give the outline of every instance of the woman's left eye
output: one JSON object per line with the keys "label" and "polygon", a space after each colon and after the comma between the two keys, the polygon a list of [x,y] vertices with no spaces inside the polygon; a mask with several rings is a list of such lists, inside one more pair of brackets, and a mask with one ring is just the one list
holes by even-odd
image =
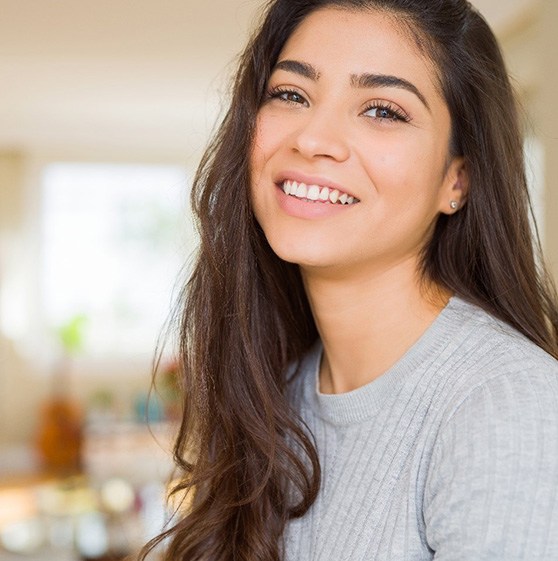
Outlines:
{"label": "woman's left eye", "polygon": [[399,121],[408,122],[410,119],[402,110],[389,104],[373,104],[365,109],[363,114],[377,120],[384,121]]}

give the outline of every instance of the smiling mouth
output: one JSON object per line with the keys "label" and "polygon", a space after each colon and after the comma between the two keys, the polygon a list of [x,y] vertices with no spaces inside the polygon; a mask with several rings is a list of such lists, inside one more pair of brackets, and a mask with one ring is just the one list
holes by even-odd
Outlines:
{"label": "smiling mouth", "polygon": [[292,196],[306,201],[328,203],[346,205],[357,204],[360,200],[337,189],[331,189],[327,187],[314,184],[310,185],[300,182],[286,180],[280,186],[286,195]]}

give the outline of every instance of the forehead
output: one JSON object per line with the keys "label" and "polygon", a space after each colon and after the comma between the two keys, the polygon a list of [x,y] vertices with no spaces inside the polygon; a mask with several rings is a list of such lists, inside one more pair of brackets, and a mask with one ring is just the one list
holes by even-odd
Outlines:
{"label": "forehead", "polygon": [[406,20],[396,14],[374,9],[356,10],[333,7],[325,7],[312,12],[298,26],[286,42],[278,59],[301,59],[325,71],[329,68],[350,74],[370,72],[396,75],[428,88],[441,98],[441,91],[437,67],[432,61],[420,38],[420,33]]}

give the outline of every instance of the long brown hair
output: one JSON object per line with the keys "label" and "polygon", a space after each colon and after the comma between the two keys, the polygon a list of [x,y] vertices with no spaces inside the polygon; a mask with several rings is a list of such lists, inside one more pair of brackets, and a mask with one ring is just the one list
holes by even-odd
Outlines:
{"label": "long brown hair", "polygon": [[297,266],[280,260],[270,248],[252,212],[249,191],[249,156],[257,113],[264,97],[267,81],[284,43],[303,19],[316,9],[331,6],[354,10],[371,9],[388,11],[407,28],[438,70],[440,84],[452,118],[451,154],[463,156],[470,180],[468,200],[464,208],[452,216],[440,215],[433,236],[423,253],[422,274],[505,321],[547,351],[557,357],[558,315],[554,291],[539,257],[537,236],[531,231],[522,142],[517,108],[497,42],[483,18],[464,0],[275,0],[269,4],[263,22],[239,60],[230,109],[201,163],[194,182],[192,202],[201,238],[195,268],[182,294],[179,347],[183,377],[183,416],[174,451],[181,478],[174,491],[185,503],[173,526],[143,550],[142,559],[159,544],[165,544],[163,559],[175,561],[279,561],[282,557],[282,537],[287,521],[303,515],[314,502],[320,485],[320,467],[311,434],[299,419],[288,398],[289,374],[296,374],[296,363],[318,337]]}

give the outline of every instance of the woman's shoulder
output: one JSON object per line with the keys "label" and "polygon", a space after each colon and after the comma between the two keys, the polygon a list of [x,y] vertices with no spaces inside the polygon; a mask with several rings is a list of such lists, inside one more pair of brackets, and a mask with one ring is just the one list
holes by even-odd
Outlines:
{"label": "woman's shoulder", "polygon": [[478,307],[459,298],[454,298],[452,302],[455,325],[455,334],[451,346],[453,351],[448,353],[445,376],[439,383],[448,387],[446,412],[451,415],[462,408],[477,410],[482,396],[491,399],[494,405],[514,407],[516,411],[523,409],[529,411],[540,410],[543,406],[558,419],[558,361],[514,328]]}
{"label": "woman's shoulder", "polygon": [[463,331],[459,336],[464,338],[462,345],[462,350],[489,369],[504,372],[508,370],[515,371],[527,368],[536,370],[540,368],[553,370],[558,372],[558,361],[512,326],[497,318],[475,305],[467,302],[458,297],[453,297],[452,302],[454,313],[454,319],[461,324]]}
{"label": "woman's shoulder", "polygon": [[[424,492],[424,515],[429,544],[443,558],[466,545],[468,559],[523,559],[526,550],[533,559],[554,559],[558,549],[558,518],[554,506],[558,498],[558,361],[511,327],[473,305],[458,300],[457,309],[463,320],[462,329],[455,332],[459,340],[445,381],[439,384],[446,389],[437,418]],[[485,540],[466,540],[471,535],[485,535]]]}

